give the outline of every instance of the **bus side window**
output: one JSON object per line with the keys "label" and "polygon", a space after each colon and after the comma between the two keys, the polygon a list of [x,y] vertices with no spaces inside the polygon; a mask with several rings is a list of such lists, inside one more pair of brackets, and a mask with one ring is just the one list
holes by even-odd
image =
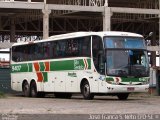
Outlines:
{"label": "bus side window", "polygon": [[49,49],[50,53],[49,51],[50,57],[48,58],[53,59],[57,57],[56,45],[58,43],[56,41],[52,41],[51,43],[50,41],[50,45]]}
{"label": "bus side window", "polygon": [[15,46],[17,47],[13,47],[12,50],[12,60],[16,62],[19,62],[20,60],[20,51],[19,53],[20,49],[19,51],[19,46]]}
{"label": "bus side window", "polygon": [[47,43],[43,43],[43,49],[44,55],[44,59],[47,58],[45,59],[49,58],[50,52],[49,50],[50,44],[49,42],[45,42]]}
{"label": "bus side window", "polygon": [[26,61],[28,60],[28,53],[27,46],[24,46],[23,53],[23,59],[21,60]]}
{"label": "bus side window", "polygon": [[42,58],[41,49],[41,43],[39,43],[35,45],[34,57],[33,55],[34,58],[32,59],[36,60],[40,60]]}
{"label": "bus side window", "polygon": [[90,57],[90,51],[91,47],[89,46],[91,46],[90,42],[91,44],[90,37],[85,37],[83,41],[82,51],[82,55],[85,56]]}
{"label": "bus side window", "polygon": [[97,36],[92,36],[92,55],[94,64],[97,71],[98,72],[102,74],[104,74],[104,67],[103,52],[103,45],[101,37]]}

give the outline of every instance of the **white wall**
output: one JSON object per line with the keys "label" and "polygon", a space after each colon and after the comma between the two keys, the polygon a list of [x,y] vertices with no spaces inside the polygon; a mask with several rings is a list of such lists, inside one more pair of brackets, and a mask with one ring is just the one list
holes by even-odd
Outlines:
{"label": "white wall", "polygon": [[[3,53],[0,53],[0,59],[2,60],[4,57],[5,61],[8,61],[9,59],[9,54],[4,53],[6,54]],[[0,51],[9,51],[9,49],[1,49]]]}

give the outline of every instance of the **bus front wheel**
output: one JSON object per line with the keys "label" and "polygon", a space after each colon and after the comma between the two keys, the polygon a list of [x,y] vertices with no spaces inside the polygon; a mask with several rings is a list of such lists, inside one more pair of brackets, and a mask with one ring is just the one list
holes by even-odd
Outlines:
{"label": "bus front wheel", "polygon": [[28,82],[24,82],[23,86],[22,90],[23,88],[23,93],[25,97],[29,97],[30,95],[30,90]]}
{"label": "bus front wheel", "polygon": [[82,83],[81,91],[84,98],[84,99],[88,100],[92,100],[94,98],[94,94],[90,93],[90,86],[88,82],[86,81],[84,81],[83,85]]}
{"label": "bus front wheel", "polygon": [[127,99],[129,95],[129,93],[121,93],[117,95],[118,99],[121,100],[127,100]]}

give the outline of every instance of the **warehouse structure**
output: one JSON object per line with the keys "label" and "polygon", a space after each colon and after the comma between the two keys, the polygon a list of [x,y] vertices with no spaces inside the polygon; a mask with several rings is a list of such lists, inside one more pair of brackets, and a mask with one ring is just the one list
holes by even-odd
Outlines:
{"label": "warehouse structure", "polygon": [[[0,42],[12,42],[32,40],[36,40],[46,38],[51,35],[59,34],[78,31],[100,31],[104,30],[106,31],[110,30],[115,31],[122,31],[133,32],[141,34],[145,37],[147,37],[150,31],[154,33],[152,37],[148,38],[147,45],[152,46],[159,46],[159,33],[160,11],[159,7],[160,5],[160,0],[99,0],[0,0]],[[155,58],[157,53],[153,52],[152,55],[152,64],[156,64]],[[149,47],[150,50],[158,50],[159,47]],[[2,48],[4,47],[4,43],[1,47]]]}

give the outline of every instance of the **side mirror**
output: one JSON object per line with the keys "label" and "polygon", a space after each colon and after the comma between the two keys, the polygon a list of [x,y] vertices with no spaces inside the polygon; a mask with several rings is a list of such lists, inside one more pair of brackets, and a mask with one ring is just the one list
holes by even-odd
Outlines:
{"label": "side mirror", "polygon": [[153,32],[150,32],[146,38],[144,38],[146,41],[147,38],[152,36],[153,34]]}
{"label": "side mirror", "polygon": [[153,32],[150,32],[149,35],[149,37],[153,35]]}

